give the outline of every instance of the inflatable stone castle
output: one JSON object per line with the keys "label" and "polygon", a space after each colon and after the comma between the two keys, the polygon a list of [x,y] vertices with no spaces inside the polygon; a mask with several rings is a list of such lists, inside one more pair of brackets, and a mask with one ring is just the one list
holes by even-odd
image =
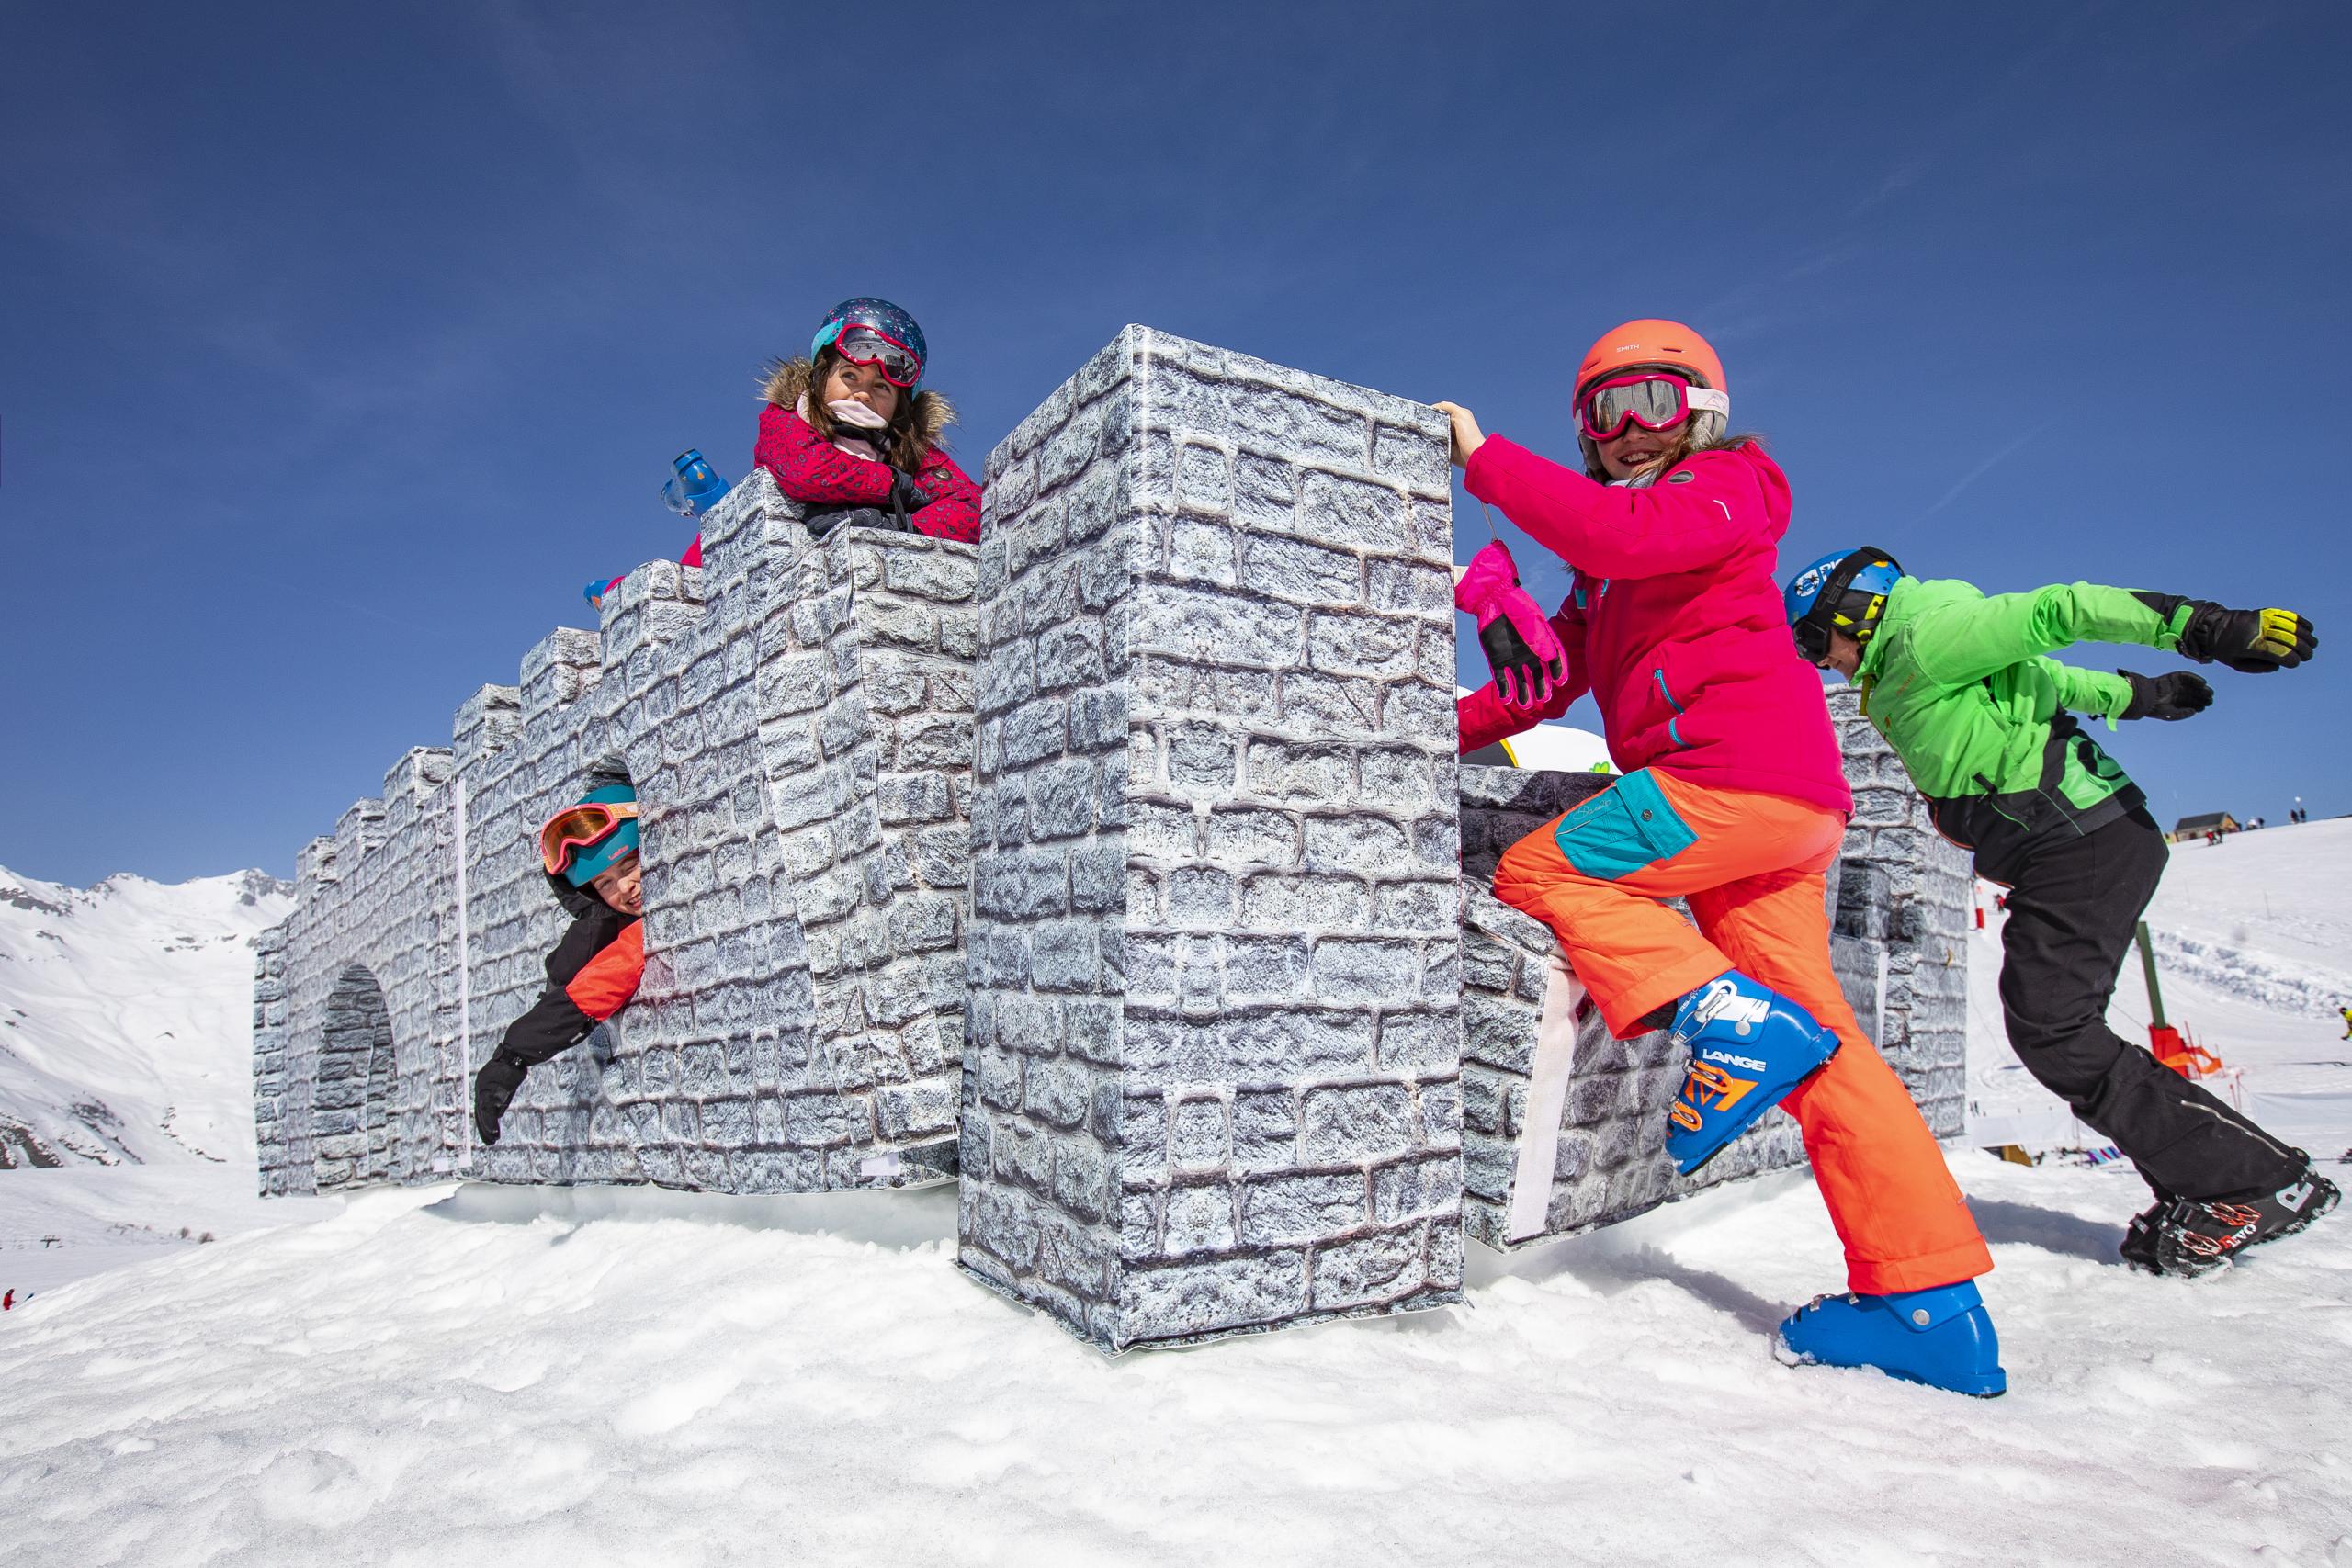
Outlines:
{"label": "inflatable stone castle", "polygon": [[[310,1193],[383,1182],[650,1183],[727,1194],[958,1184],[960,1267],[1111,1352],[1458,1300],[1466,1237],[1501,1248],[1613,1223],[1702,1186],[1800,1160],[1794,1123],[1775,1111],[1692,1179],[1676,1178],[1659,1145],[1680,1066],[1664,1035],[1611,1040],[1542,928],[1486,890],[1501,849],[1609,780],[1457,762],[1447,423],[1429,407],[1131,326],[989,455],[981,545],[851,528],[817,542],[761,470],[704,519],[704,567],[650,563],[606,597],[599,633],[559,629],[525,654],[515,686],[484,685],[458,708],[449,747],[414,749],[300,858],[296,912],[263,939],[256,979],[254,1086],[263,1190]],[[1837,966],[1859,1011],[1941,1136],[1961,1132],[1967,876],[1874,734],[1833,694],[1858,807],[1832,890]],[[542,960],[564,924],[536,859],[536,824],[597,779],[628,780],[640,799],[647,963],[638,998],[578,1048],[533,1071],[495,1148],[472,1144],[469,1079],[543,985]]]}

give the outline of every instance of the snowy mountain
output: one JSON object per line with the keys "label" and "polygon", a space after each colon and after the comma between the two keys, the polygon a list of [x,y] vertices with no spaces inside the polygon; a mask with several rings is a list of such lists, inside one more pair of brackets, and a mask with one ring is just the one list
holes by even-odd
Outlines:
{"label": "snowy mountain", "polygon": [[0,868],[0,1168],[209,1160],[250,1168],[254,1157],[250,1071],[253,939],[290,909],[292,887],[255,871],[166,886],[119,874],[85,891],[24,878]]}

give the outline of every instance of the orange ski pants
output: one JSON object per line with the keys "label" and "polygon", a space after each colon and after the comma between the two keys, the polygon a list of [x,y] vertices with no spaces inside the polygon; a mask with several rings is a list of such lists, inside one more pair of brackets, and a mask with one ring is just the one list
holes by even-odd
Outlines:
{"label": "orange ski pants", "polygon": [[[1660,771],[1640,770],[1515,844],[1500,860],[1493,889],[1501,900],[1549,924],[1612,1032],[1622,1038],[1642,1032],[1641,1018],[1734,967],[1801,1004],[1841,1041],[1833,1059],[1780,1102],[1798,1122],[1817,1183],[1847,1255],[1849,1290],[1869,1293],[1922,1290],[1987,1273],[1993,1261],[1937,1145],[1903,1084],[1863,1032],[1831,967],[1824,873],[1843,842],[1843,815],[1786,795],[1692,784]],[[1659,901],[1685,897],[1696,927]]]}

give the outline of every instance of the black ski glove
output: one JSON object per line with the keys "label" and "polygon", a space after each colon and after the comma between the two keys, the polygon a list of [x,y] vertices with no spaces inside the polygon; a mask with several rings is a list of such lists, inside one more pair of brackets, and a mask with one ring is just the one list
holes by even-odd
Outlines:
{"label": "black ski glove", "polygon": [[2172,672],[2154,678],[2125,670],[2116,672],[2131,683],[2132,694],[2129,704],[2119,717],[2127,721],[2149,717],[2169,721],[2181,720],[2205,710],[2212,703],[2212,687],[2200,676],[2188,672]]}
{"label": "black ski glove", "polygon": [[932,502],[933,498],[920,488],[913,477],[894,468],[892,474],[891,508],[902,517],[910,515]]}
{"label": "black ski glove", "polygon": [[804,523],[814,539],[822,540],[831,532],[840,527],[860,527],[890,531],[906,531],[909,525],[903,517],[891,511],[868,506],[808,512],[804,517]]}
{"label": "black ski glove", "polygon": [[2189,612],[2177,636],[2177,652],[2196,662],[2218,662],[2241,672],[2257,673],[2298,666],[2313,657],[2317,644],[2313,624],[2297,613],[2274,607],[2253,610],[2233,610],[2214,603],[2135,591],[2133,595],[2172,622],[2185,604]]}
{"label": "black ski glove", "polygon": [[474,1120],[479,1141],[486,1146],[497,1145],[500,1138],[503,1117],[525,1078],[528,1065],[502,1049],[478,1072],[474,1086]]}
{"label": "black ski glove", "polygon": [[1508,616],[1498,615],[1478,631],[1498,689],[1509,704],[1544,689],[1540,681],[1556,686],[1566,672],[1556,664],[1549,669],[1517,630]]}

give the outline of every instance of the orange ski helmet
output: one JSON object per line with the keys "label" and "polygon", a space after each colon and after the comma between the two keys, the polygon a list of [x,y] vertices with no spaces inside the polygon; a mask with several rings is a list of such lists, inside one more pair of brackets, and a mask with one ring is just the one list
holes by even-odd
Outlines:
{"label": "orange ski helmet", "polygon": [[[1595,342],[1578,367],[1572,407],[1580,407],[1585,390],[1598,381],[1642,369],[1661,368],[1677,372],[1702,387],[1728,393],[1728,383],[1718,355],[1701,334],[1683,323],[1657,319],[1632,320],[1610,331]],[[1725,428],[1726,414],[1711,411],[1692,411],[1692,435],[1699,443],[1720,438]],[[1598,453],[1592,442],[1583,435],[1579,421],[1579,441],[1589,466],[1598,467]]]}

